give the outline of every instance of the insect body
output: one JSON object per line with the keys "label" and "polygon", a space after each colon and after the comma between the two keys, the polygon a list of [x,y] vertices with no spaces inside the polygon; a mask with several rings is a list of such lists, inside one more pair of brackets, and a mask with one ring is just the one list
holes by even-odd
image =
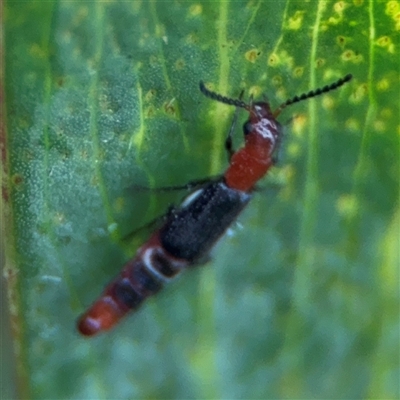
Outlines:
{"label": "insect body", "polygon": [[272,112],[267,102],[254,102],[246,103],[239,99],[230,99],[210,91],[200,81],[200,89],[207,97],[226,104],[246,109],[250,116],[244,125],[245,145],[235,153],[232,148],[230,132],[226,141],[226,147],[230,161],[229,167],[219,179],[202,181],[182,203],[180,207],[172,210],[166,215],[163,224],[139,249],[135,257],[125,265],[122,271],[106,288],[100,297],[78,320],[78,329],[82,335],[91,336],[111,328],[131,310],[136,310],[146,298],[158,292],[166,282],[188,267],[203,263],[207,260],[211,249],[250,201],[255,183],[265,175],[274,163],[274,155],[280,144],[283,129],[276,118],[283,108],[296,102],[313,97],[337,88],[350,80],[352,76],[348,75],[332,84],[286,101],[276,111]]}

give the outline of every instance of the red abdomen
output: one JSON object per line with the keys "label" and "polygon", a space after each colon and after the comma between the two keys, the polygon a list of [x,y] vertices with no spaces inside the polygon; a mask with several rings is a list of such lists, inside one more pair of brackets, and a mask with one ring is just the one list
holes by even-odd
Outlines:
{"label": "red abdomen", "polygon": [[101,296],[78,320],[78,329],[80,333],[86,336],[91,336],[103,331],[111,328],[121,320],[129,311],[137,309],[146,298],[158,292],[162,287],[164,282],[177,274],[180,270],[186,266],[184,262],[176,260],[166,253],[159,244],[158,231],[147,243],[140,248],[135,258],[126,264],[118,277],[108,285]]}

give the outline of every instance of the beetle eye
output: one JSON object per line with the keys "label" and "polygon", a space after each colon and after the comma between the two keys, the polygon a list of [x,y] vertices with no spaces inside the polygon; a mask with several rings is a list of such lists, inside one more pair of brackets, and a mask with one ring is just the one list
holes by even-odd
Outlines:
{"label": "beetle eye", "polygon": [[243,131],[245,136],[246,135],[250,133],[251,133],[252,129],[252,125],[250,121],[246,121],[243,126]]}

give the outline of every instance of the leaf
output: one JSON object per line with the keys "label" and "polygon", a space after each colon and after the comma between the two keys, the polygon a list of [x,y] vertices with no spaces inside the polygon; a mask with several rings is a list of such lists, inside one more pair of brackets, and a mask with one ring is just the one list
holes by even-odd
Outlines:
{"label": "leaf", "polygon": [[[7,1],[5,9],[5,127],[3,165],[7,186],[3,191],[6,228],[6,273],[22,398],[396,398],[399,394],[398,373],[399,327],[398,322],[399,160],[399,111],[398,2],[178,2],[27,2]],[[206,98],[197,90],[200,79],[222,95],[237,97],[242,89],[260,99],[266,92],[273,108],[297,94],[328,84],[349,72],[355,76],[351,83],[331,93],[286,109],[279,119],[284,122],[294,115],[298,116],[287,127],[280,163],[238,222],[243,226],[217,244],[211,264],[186,273],[110,333],[88,340],[77,335],[75,320],[147,237],[141,233],[129,247],[120,238],[160,214],[180,196],[133,194],[126,189],[132,185],[167,186],[218,174],[226,168],[224,143],[234,109]],[[234,146],[241,146],[242,136],[237,128]],[[273,189],[270,181],[281,183],[281,190]]]}

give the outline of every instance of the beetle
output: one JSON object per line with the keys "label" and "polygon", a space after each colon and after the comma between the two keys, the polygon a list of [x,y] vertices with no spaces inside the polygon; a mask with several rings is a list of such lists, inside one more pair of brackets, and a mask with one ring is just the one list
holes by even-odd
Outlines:
{"label": "beetle", "polygon": [[138,250],[134,258],[127,262],[118,276],[109,283],[101,295],[78,320],[78,330],[82,335],[91,336],[112,328],[130,311],[138,309],[145,299],[161,290],[164,284],[189,267],[204,263],[209,257],[210,250],[248,204],[252,197],[255,185],[270,169],[276,161],[276,155],[282,139],[282,127],[276,118],[284,108],[295,103],[335,90],[352,79],[353,75],[349,74],[333,83],[285,101],[274,112],[267,101],[253,102],[252,97],[247,104],[240,99],[232,99],[210,91],[202,81],[199,86],[202,93],[213,100],[244,109],[249,113],[247,121],[243,124],[244,146],[237,151],[232,149],[232,127],[224,144],[229,160],[229,166],[221,176],[215,179],[207,179],[187,184],[186,188],[192,188],[191,192],[178,207],[170,209],[164,217],[161,225]]}

